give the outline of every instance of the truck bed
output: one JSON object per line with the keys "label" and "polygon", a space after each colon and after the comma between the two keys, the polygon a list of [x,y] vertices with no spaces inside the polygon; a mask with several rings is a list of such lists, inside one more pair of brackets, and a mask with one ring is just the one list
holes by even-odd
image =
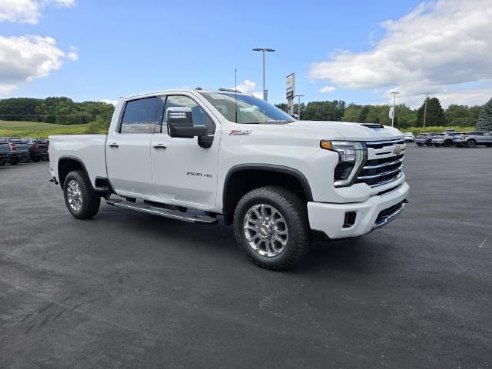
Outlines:
{"label": "truck bed", "polygon": [[[107,135],[101,134],[95,135],[57,135],[48,137],[50,141],[49,148],[50,163],[58,163],[61,157],[74,158],[78,159],[85,167],[94,187],[96,177],[107,177],[105,161],[105,147]],[[58,180],[58,168],[50,168],[54,173]]]}

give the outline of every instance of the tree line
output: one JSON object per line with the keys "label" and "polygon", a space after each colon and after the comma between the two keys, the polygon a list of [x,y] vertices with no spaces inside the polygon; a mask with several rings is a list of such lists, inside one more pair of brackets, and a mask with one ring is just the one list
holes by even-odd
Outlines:
{"label": "tree line", "polygon": [[15,121],[30,121],[69,125],[76,124],[82,124],[97,121],[102,121],[109,122],[114,110],[114,106],[103,102],[99,102],[89,101],[78,103],[66,97],[49,97],[45,99],[27,98],[12,98],[0,100],[0,120]]}
{"label": "tree line", "polygon": [[[93,130],[97,131],[109,125],[114,109],[113,105],[102,102],[89,101],[77,103],[66,97],[50,97],[45,99],[25,98],[12,98],[0,100],[0,120],[17,121],[31,121],[70,125],[75,124],[82,124],[90,122],[94,125]],[[478,120],[482,127],[488,127],[492,118],[492,99],[485,106],[450,105],[447,109],[443,109],[437,97],[427,98],[419,109],[412,109],[404,104],[397,105],[395,109],[395,126],[399,128],[418,127],[427,126],[475,126]],[[391,105],[370,105],[348,104],[340,99],[330,101],[314,101],[300,104],[300,119],[307,120],[320,120],[371,123],[392,124],[389,115]],[[275,105],[287,112],[287,104],[283,103]],[[293,112],[298,113],[298,107],[295,103]],[[478,118],[482,110],[482,116]]]}
{"label": "tree line", "polygon": [[[415,127],[423,127],[425,122],[425,126],[475,126],[476,123],[483,106],[451,105],[446,109],[443,109],[438,98],[433,97],[424,102],[420,108],[416,109],[412,109],[404,104],[395,105],[395,126],[400,128]],[[338,100],[331,101],[319,101],[304,103],[300,103],[300,119],[307,120],[319,120],[342,121],[350,122],[391,124],[391,119],[389,116],[391,105],[361,105],[352,103],[347,105],[344,101]],[[287,104],[284,103],[275,105],[284,111],[287,111]],[[298,104],[294,104],[294,113],[298,114]]]}

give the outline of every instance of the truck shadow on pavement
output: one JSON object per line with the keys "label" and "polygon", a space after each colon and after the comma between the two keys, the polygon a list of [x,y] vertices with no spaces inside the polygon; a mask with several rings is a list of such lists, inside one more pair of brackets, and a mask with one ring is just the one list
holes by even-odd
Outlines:
{"label": "truck shadow on pavement", "polygon": [[[165,252],[166,248],[172,248],[175,253],[182,249],[183,257],[189,257],[190,252],[202,258],[214,258],[213,262],[219,265],[224,263],[231,264],[245,264],[257,269],[253,264],[248,261],[237,245],[234,235],[233,227],[224,225],[220,219],[218,225],[193,224],[171,219],[166,219],[152,215],[139,213],[129,210],[116,209],[103,205],[100,212],[94,219],[97,223],[102,222],[115,229],[120,228],[127,232],[145,235],[146,243],[160,248]],[[369,236],[341,241],[315,241],[306,257],[298,266],[288,273],[308,275],[333,270],[362,273],[380,272],[388,263],[392,263],[390,254],[392,242],[385,237]]]}

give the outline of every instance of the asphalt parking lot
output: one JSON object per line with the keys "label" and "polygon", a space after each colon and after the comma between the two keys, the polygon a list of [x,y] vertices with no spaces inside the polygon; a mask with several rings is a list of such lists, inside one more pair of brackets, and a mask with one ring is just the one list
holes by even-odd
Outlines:
{"label": "asphalt parking lot", "polygon": [[48,163],[0,167],[0,368],[420,368],[491,368],[492,361],[492,149],[418,148],[409,143],[406,162],[406,175],[411,188],[410,205],[399,219],[380,230],[352,242],[316,245],[304,263],[292,272],[273,272],[260,269],[249,263],[236,246],[231,227],[194,225],[102,205],[99,215],[91,221],[76,221],[65,208],[61,190],[48,182]]}

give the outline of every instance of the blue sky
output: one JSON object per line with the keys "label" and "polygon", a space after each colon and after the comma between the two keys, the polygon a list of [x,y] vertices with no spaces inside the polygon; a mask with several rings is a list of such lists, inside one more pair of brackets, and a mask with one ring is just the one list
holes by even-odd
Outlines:
{"label": "blue sky", "polygon": [[[76,101],[113,99],[130,94],[172,88],[201,86],[205,88],[234,87],[234,68],[237,68],[237,83],[249,93],[258,93],[262,90],[261,55],[250,50],[255,47],[272,47],[277,52],[267,54],[267,85],[270,103],[285,102],[285,76],[295,71],[297,77],[296,92],[304,95],[303,101],[342,99],[348,102],[379,104],[389,102],[391,89],[402,91],[398,101],[418,106],[427,92],[443,97],[444,103],[483,104],[492,94],[490,68],[477,72],[472,60],[464,60],[461,54],[451,59],[442,54],[443,61],[436,60],[432,47],[425,39],[426,34],[442,37],[444,44],[454,40],[446,39],[444,26],[459,13],[479,17],[467,3],[492,3],[487,0],[458,0],[426,2],[408,0],[392,1],[305,1],[296,3],[252,0],[247,2],[179,0],[158,1],[74,0],[16,0],[25,5],[24,11],[10,8],[12,1],[0,0],[0,97],[31,97],[68,96]],[[476,42],[486,42],[474,51],[477,57],[490,50],[489,31],[472,29]],[[422,37],[415,40],[413,27],[428,28]],[[399,65],[418,54],[423,63]],[[470,20],[454,27],[467,29],[476,21]],[[450,78],[446,70],[463,76]],[[420,70],[420,64],[431,65],[429,70]],[[22,48],[24,56],[19,57],[15,52]],[[470,44],[470,40],[462,40],[463,48]]]}

